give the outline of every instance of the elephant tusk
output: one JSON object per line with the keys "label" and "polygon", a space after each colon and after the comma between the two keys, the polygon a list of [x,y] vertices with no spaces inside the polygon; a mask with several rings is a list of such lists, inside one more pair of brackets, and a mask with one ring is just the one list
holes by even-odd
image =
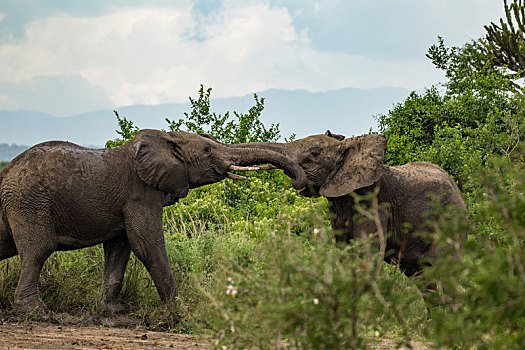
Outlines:
{"label": "elephant tusk", "polygon": [[247,179],[247,177],[235,174],[228,172],[227,173],[227,177],[231,179],[238,180],[243,180]]}
{"label": "elephant tusk", "polygon": [[266,170],[270,170],[279,168],[275,166],[270,164],[266,164],[268,165],[250,167],[248,166],[241,166],[231,165],[229,168],[229,170],[236,171],[249,171]]}
{"label": "elephant tusk", "polygon": [[278,167],[274,165],[270,164],[266,164],[268,165],[261,166],[260,165],[259,170],[267,170],[278,169]]}

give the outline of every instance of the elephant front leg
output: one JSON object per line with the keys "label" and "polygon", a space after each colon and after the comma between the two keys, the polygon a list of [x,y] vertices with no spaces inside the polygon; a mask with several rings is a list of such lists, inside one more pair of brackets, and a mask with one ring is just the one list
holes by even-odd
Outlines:
{"label": "elephant front leg", "polygon": [[126,232],[131,249],[134,253],[145,266],[152,278],[162,301],[165,303],[169,302],[175,295],[175,281],[169,263],[162,227],[162,206],[153,209],[147,206],[137,203],[127,208],[125,215]]}
{"label": "elephant front leg", "polygon": [[131,249],[125,236],[116,238],[103,244],[104,250],[105,268],[104,272],[101,303],[104,310],[115,313],[121,313],[125,312],[125,307],[117,300],[122,287],[123,280]]}

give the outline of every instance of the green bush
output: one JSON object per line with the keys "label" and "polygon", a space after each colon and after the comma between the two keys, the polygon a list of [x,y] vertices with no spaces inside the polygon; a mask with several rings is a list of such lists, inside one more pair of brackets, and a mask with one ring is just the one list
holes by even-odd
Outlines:
{"label": "green bush", "polygon": [[433,87],[421,95],[412,93],[405,102],[397,105],[386,115],[378,116],[380,129],[388,139],[387,160],[392,166],[418,160],[432,162],[441,166],[454,177],[462,189],[469,211],[468,238],[464,246],[454,244],[461,225],[460,220],[453,213],[434,225],[440,230],[440,242],[447,242],[448,248],[442,247],[439,260],[434,268],[427,271],[423,283],[437,283],[443,287],[439,297],[444,306],[432,310],[431,319],[424,331],[429,340],[449,348],[477,348],[482,349],[505,348],[520,349],[524,347],[525,303],[521,292],[525,278],[523,274],[525,263],[524,198],[525,188],[523,148],[519,149],[519,142],[525,138],[524,96],[515,92],[516,84],[504,68],[494,66],[486,56],[484,38],[457,48],[446,48],[440,37],[439,44],[431,48],[428,55],[437,67],[444,70],[448,79],[443,94]]}
{"label": "green bush", "polygon": [[[311,208],[303,217],[304,225],[299,236],[295,234],[291,225],[277,230],[269,228],[253,250],[252,261],[248,266],[232,258],[223,262],[214,285],[199,284],[200,292],[208,298],[194,313],[192,318],[200,324],[204,332],[216,333],[214,345],[237,349],[248,348],[346,349],[351,348],[368,348],[371,339],[376,337],[397,336],[408,339],[415,336],[415,331],[426,317],[426,313],[421,295],[413,283],[409,280],[395,267],[383,264],[381,254],[371,248],[369,238],[357,240],[350,246],[334,246],[334,237],[321,214],[323,204]],[[412,314],[406,314],[406,308],[411,308]]]}
{"label": "green bush", "polygon": [[259,99],[258,94],[254,94],[255,105],[250,108],[247,113],[243,113],[233,112],[235,119],[230,119],[230,112],[227,112],[223,115],[210,111],[210,99],[212,88],[205,89],[201,84],[198,94],[198,99],[189,98],[191,106],[191,113],[184,112],[185,117],[174,121],[165,118],[171,131],[179,131],[184,129],[186,131],[200,134],[205,133],[210,135],[222,142],[229,143],[235,143],[275,141],[280,138],[279,124],[271,124],[268,129],[260,120],[260,116],[264,108],[264,98]]}
{"label": "green bush", "polygon": [[[490,228],[499,233],[495,235],[473,235],[461,249],[442,255],[436,269],[429,274],[442,281],[451,288],[445,290],[447,303],[454,307],[437,309],[432,315],[433,322],[428,330],[430,335],[438,344],[450,347],[466,348],[474,346],[480,349],[506,348],[521,349],[525,347],[525,297],[523,293],[525,286],[525,164],[521,162],[510,162],[506,157],[496,157],[489,160],[490,167],[482,175],[484,199],[480,204],[479,214],[490,219]],[[440,225],[443,239],[451,238],[457,231],[444,221]],[[476,233],[477,227],[472,223],[471,232]]]}

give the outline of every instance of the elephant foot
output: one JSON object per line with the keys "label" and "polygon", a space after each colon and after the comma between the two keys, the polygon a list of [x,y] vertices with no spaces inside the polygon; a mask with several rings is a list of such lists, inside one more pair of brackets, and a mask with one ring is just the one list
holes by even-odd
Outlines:
{"label": "elephant foot", "polygon": [[117,314],[125,313],[127,311],[126,310],[123,304],[116,300],[107,300],[102,302],[102,309],[103,311]]}
{"label": "elephant foot", "polygon": [[15,311],[18,313],[30,315],[36,315],[43,316],[48,314],[49,310],[45,304],[38,298],[33,299],[20,301],[15,301],[14,306]]}

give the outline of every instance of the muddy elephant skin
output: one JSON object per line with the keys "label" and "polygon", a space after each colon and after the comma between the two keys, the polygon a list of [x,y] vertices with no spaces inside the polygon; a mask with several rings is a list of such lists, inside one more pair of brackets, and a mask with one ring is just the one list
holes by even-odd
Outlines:
{"label": "muddy elephant skin", "polygon": [[186,196],[189,189],[216,182],[225,178],[231,165],[253,165],[267,162],[283,168],[294,177],[294,187],[305,187],[306,177],[303,170],[280,153],[271,150],[225,146],[199,135],[182,132],[163,132],[156,130],[140,130],[132,141],[122,146],[100,150],[89,149],[67,142],[52,141],[37,145],[19,155],[0,174],[0,260],[19,254],[21,259],[21,273],[15,293],[14,307],[22,311],[45,310],[37,288],[38,278],[44,262],[54,251],[78,249],[103,243],[105,262],[102,301],[105,308],[116,313],[124,310],[118,299],[131,250],[143,262],[154,282],[161,299],[165,302],[175,295],[175,283],[169,264],[162,228],[162,207]]}

